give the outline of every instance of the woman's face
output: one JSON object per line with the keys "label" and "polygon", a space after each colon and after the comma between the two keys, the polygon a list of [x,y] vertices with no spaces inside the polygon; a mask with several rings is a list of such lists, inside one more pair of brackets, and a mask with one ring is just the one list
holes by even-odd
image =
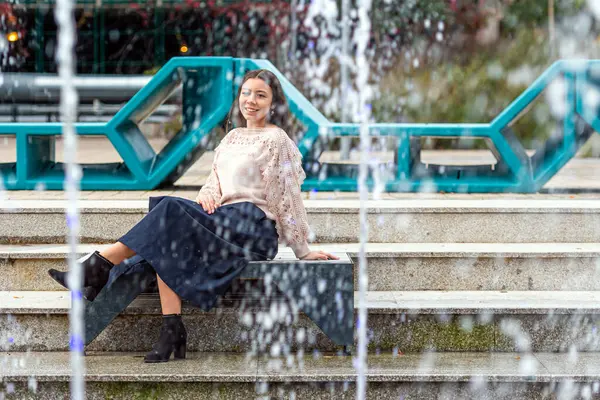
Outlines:
{"label": "woman's face", "polygon": [[247,127],[264,127],[272,104],[273,94],[269,85],[261,79],[257,78],[250,78],[243,84],[239,99],[239,103],[240,111],[247,122]]}

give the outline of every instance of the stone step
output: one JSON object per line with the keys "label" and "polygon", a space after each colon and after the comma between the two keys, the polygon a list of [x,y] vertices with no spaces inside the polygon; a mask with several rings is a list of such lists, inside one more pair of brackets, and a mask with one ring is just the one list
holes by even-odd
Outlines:
{"label": "stone step", "polygon": [[[425,243],[430,242],[467,243],[527,243],[531,242],[600,243],[600,202],[593,200],[557,200],[505,199],[451,200],[414,198],[394,200],[371,200],[367,202],[368,214],[369,241],[376,243]],[[0,243],[64,243],[67,231],[64,212],[67,203],[63,200],[11,200],[3,202],[0,212]],[[123,234],[145,215],[148,202],[136,200],[102,201],[82,200],[79,204],[81,211],[81,241],[88,243],[103,243],[112,242]],[[315,234],[316,241],[326,243],[359,242],[359,200],[306,200],[306,205],[310,225]]]}
{"label": "stone step", "polygon": [[[146,364],[142,362],[143,353],[98,353],[85,356],[86,395],[88,399],[118,398],[123,399],[155,398],[200,399],[218,398],[225,399],[290,398],[308,399],[356,399],[356,382],[358,374],[352,357],[342,356],[292,354],[291,366],[280,358],[248,357],[242,354],[208,353],[188,353],[187,360],[160,364]],[[600,378],[600,370],[597,353],[562,354],[550,353],[440,353],[428,352],[423,354],[369,354],[366,362],[367,398],[380,399],[434,399],[445,398],[527,400],[546,398],[571,399],[600,399],[597,382]],[[70,355],[66,352],[33,352],[29,353],[0,353],[0,394],[3,386],[8,398],[34,398],[53,399],[70,397],[69,384],[71,378]]]}
{"label": "stone step", "polygon": [[[579,290],[600,290],[600,243],[371,243],[366,246],[368,265],[370,291],[405,290]],[[66,270],[66,259],[69,251],[66,245],[53,244],[49,245],[0,245],[0,290],[61,290],[60,286],[47,277],[48,268]],[[315,244],[313,248],[335,253],[346,253],[355,260],[355,281],[358,277],[358,265],[359,243],[339,243],[335,244]],[[81,255],[107,246],[96,244],[79,245]],[[291,249],[281,247],[280,256],[291,256]]]}
{"label": "stone step", "polygon": [[[367,292],[368,326],[371,350],[413,352],[428,350],[447,351],[543,351],[551,352],[582,351],[599,351],[600,337],[597,326],[600,321],[600,292],[568,292],[530,291],[526,292],[474,291],[391,291],[387,292]],[[207,313],[190,307],[184,308],[184,317],[189,334],[189,347],[191,351],[222,351],[233,352],[259,351],[290,346],[294,349],[336,351],[336,346],[316,328],[314,324],[303,315],[294,315],[290,310],[294,308],[280,298],[246,303],[244,307],[219,307]],[[68,292],[0,292],[0,351],[65,351],[68,345],[68,311],[70,307],[70,297]],[[146,351],[157,338],[161,319],[157,295],[145,295],[140,297],[127,309],[87,348],[91,351]],[[358,292],[355,296],[358,308]]]}

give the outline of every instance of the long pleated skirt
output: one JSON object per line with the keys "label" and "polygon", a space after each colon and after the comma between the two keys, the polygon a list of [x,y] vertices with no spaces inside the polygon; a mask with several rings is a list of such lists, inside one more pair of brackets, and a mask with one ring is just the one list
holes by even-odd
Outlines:
{"label": "long pleated skirt", "polygon": [[238,277],[250,261],[261,261],[273,259],[278,251],[278,237],[274,221],[268,218],[262,210],[250,202],[235,203],[217,208],[213,214],[207,214],[197,202],[182,198],[165,196],[149,198],[149,213],[119,240],[134,251],[148,263],[168,286],[183,299],[207,311],[214,306],[219,296],[227,290],[233,280]]}

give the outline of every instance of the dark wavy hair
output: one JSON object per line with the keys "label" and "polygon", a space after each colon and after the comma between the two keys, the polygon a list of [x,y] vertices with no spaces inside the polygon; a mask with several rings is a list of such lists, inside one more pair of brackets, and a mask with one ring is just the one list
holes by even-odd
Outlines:
{"label": "dark wavy hair", "polygon": [[290,136],[291,134],[290,130],[292,127],[288,104],[282,87],[278,79],[271,71],[264,69],[248,71],[244,77],[228,114],[226,125],[226,133],[230,131],[233,127],[247,127],[247,122],[241,113],[239,107],[239,99],[244,83],[250,79],[262,79],[271,89],[273,95],[271,109],[267,115],[267,122],[277,126],[282,129]]}

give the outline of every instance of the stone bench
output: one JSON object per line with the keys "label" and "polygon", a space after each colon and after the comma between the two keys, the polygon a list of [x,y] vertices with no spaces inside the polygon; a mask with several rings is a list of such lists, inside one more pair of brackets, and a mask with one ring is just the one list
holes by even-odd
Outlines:
{"label": "stone bench", "polygon": [[[298,309],[306,314],[335,344],[346,347],[353,345],[354,317],[354,298],[353,263],[345,253],[338,254],[340,260],[322,261],[298,261],[292,254],[282,253],[273,260],[264,262],[250,262],[238,279],[261,279],[274,283],[277,287]],[[113,269],[109,282],[92,302],[85,301],[85,345],[89,344],[127,307],[142,293],[148,291],[155,282],[155,273],[151,266],[139,256],[135,256]],[[118,268],[128,269],[124,275]]]}

